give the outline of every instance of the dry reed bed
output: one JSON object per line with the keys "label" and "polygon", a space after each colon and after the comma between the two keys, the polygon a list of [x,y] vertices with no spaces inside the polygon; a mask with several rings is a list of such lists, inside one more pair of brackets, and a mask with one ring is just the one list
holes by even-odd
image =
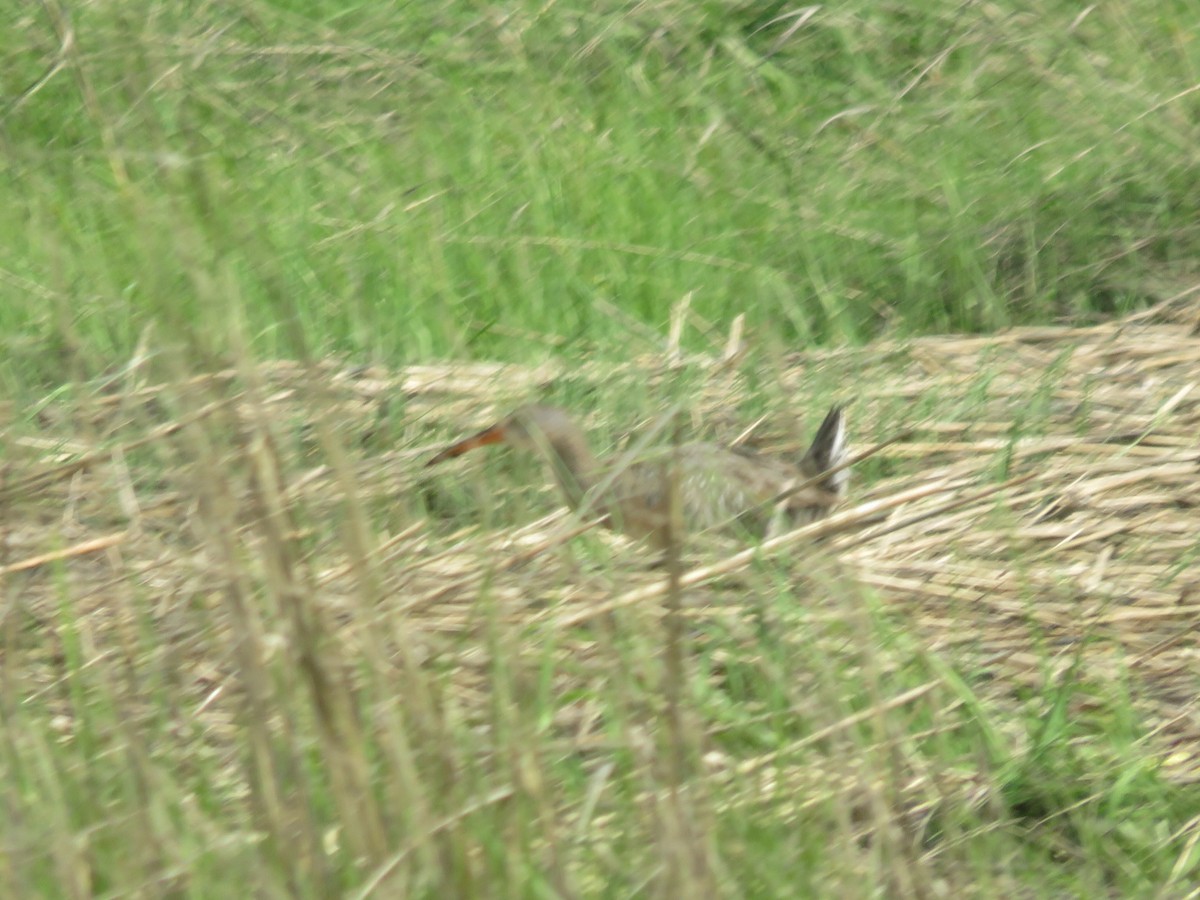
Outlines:
{"label": "dry reed bed", "polygon": [[[490,666],[486,630],[499,622],[534,642],[552,636],[563,665],[554,688],[565,692],[612,675],[603,661],[589,667],[597,625],[613,615],[652,634],[661,613],[663,577],[638,549],[605,532],[615,562],[598,567],[562,549],[580,525],[561,511],[534,523],[446,534],[427,519],[413,494],[436,485],[418,466],[444,433],[465,431],[560,376],[593,382],[673,377],[657,359],[616,366],[427,365],[396,372],[280,362],[155,386],[131,369],[70,403],[54,397],[35,412],[33,428],[10,428],[3,488],[5,576],[21,590],[5,615],[28,614],[41,629],[54,621],[64,582],[94,658],[133,652],[132,623],[152,620],[162,656],[187,661],[181,705],[203,721],[211,753],[237,741],[235,654],[213,638],[237,631],[222,595],[263,596],[257,628],[269,655],[280,601],[270,597],[268,507],[286,508],[298,569],[348,667],[362,654],[398,669],[433,661],[450,668],[460,708],[487,708]],[[892,474],[853,488],[850,503],[832,518],[747,552],[721,545],[689,558],[687,616],[737,629],[743,612],[737,580],[760,554],[823,572],[813,593],[812,628],[821,628],[824,590],[873,591],[921,644],[979,682],[977,690],[1001,706],[1077,664],[1086,679],[1126,678],[1153,734],[1153,749],[1174,779],[1200,777],[1199,659],[1200,567],[1197,563],[1200,456],[1200,340],[1187,307],[1086,329],[1020,329],[992,338],[937,338],[799,355],[779,375],[785,390],[802,396],[814,368],[856,386],[851,418],[857,449],[911,427],[911,435],[879,452]],[[789,764],[783,756],[730,760],[713,751],[706,759],[714,777],[750,783],[749,806],[798,788],[797,806],[864,789],[863,755],[829,760],[830,770]],[[734,410],[747,389],[736,354],[674,361],[707,373],[691,412],[728,440],[746,436]],[[907,810],[917,815],[953,794],[965,803],[981,802],[987,791],[971,776],[948,776],[911,760],[901,780]],[[566,745],[581,753],[605,743],[587,699],[562,706],[557,723]],[[62,675],[54,641],[30,628],[21,639],[32,683],[49,693]],[[781,408],[750,438],[769,450],[797,447]],[[378,530],[354,545],[343,534],[356,502]],[[947,692],[932,684],[881,702],[895,706]],[[204,454],[221,463],[219,491],[197,475]],[[799,743],[833,740],[856,723],[846,719]],[[870,653],[831,633],[829,653]],[[883,653],[871,662],[885,680],[891,663]],[[276,477],[274,492],[264,489],[263,460]],[[525,652],[514,638],[505,652]]]}

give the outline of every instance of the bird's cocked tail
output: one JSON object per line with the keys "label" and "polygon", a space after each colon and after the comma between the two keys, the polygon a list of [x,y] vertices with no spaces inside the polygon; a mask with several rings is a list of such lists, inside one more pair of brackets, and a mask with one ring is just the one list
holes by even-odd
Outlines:
{"label": "bird's cocked tail", "polygon": [[[847,458],[846,432],[844,406],[836,405],[831,408],[820,426],[814,439],[801,461],[801,470],[811,479],[843,464]],[[849,482],[849,468],[840,468],[818,483],[820,487],[840,497],[844,496]]]}

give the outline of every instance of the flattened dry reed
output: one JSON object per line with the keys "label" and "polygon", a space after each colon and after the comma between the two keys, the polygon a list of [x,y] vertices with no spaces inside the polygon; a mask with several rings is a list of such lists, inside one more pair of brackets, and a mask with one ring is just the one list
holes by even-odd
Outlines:
{"label": "flattened dry reed", "polygon": [[[943,337],[797,355],[777,373],[784,390],[801,397],[814,369],[855,386],[850,418],[855,449],[914,429],[875,457],[892,473],[852,483],[851,500],[833,516],[749,550],[724,547],[691,557],[681,576],[689,617],[736,616],[743,610],[735,579],[761,557],[800,558],[818,537],[841,574],[878,597],[928,650],[988,679],[982,691],[1001,704],[1081,660],[1090,677],[1126,677],[1167,775],[1184,782],[1200,779],[1200,716],[1195,711],[1199,649],[1200,345],[1192,307],[1170,308],[1093,328],[1022,328],[994,337]],[[215,662],[183,605],[200,602],[216,618],[230,613],[212,598],[239,565],[242,590],[260,578],[262,502],[245,462],[254,458],[253,437],[265,417],[281,441],[277,505],[303,511],[276,520],[290,528],[294,563],[305,567],[343,658],[389,659],[409,673],[433,657],[452,667],[460,706],[467,710],[488,706],[489,653],[476,603],[486,591],[495,621],[554,635],[561,654],[584,661],[596,644],[587,626],[616,611],[657,620],[665,583],[619,535],[597,532],[621,561],[618,573],[583,566],[555,549],[593,526],[560,512],[526,524],[438,533],[421,516],[419,466],[443,435],[465,431],[567,371],[560,365],[446,364],[392,372],[328,362],[260,364],[251,386],[237,371],[196,376],[186,384],[129,382],[67,405],[46,402],[33,431],[13,432],[1,490],[7,509],[3,572],[25,578],[22,602],[37,615],[57,603],[46,563],[63,565],[97,647],[115,641],[130,582],[150,601],[167,652],[187,657],[210,739],[232,740],[232,719],[219,697],[230,676],[228,659]],[[730,437],[747,433],[731,413],[749,390],[732,357],[685,357],[675,349],[670,364],[708,372],[690,411]],[[714,778],[762,778],[766,793],[799,783],[808,804],[838,792],[839,774],[800,771],[766,757],[724,761],[715,753],[706,759]],[[200,426],[227,436],[228,494],[221,498],[196,496],[181,431]],[[351,492],[364,507],[394,506],[402,512],[351,546],[326,519],[337,519]],[[619,365],[587,364],[568,373],[576,381],[670,379],[662,360],[642,359]],[[224,558],[213,552],[197,522],[214,501],[236,506],[234,544]],[[315,451],[311,422],[324,434],[351,435],[355,452],[333,465]],[[917,814],[935,802],[927,773],[915,771],[907,809]],[[598,739],[585,701],[570,728],[580,747]],[[936,786],[976,802],[983,789],[969,777],[956,787]],[[796,446],[768,434],[765,449],[792,451]],[[563,671],[555,690],[577,688]],[[382,423],[395,431],[380,444]]]}

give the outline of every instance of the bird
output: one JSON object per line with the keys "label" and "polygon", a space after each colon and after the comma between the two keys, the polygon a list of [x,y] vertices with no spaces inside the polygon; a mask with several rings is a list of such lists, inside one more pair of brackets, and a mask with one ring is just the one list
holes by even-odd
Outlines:
{"label": "bird", "polygon": [[504,444],[541,455],[549,464],[554,479],[570,507],[599,515],[606,526],[665,550],[671,539],[669,524],[669,482],[673,465],[677,465],[684,531],[690,535],[710,529],[725,530],[737,523],[758,538],[774,534],[784,525],[795,527],[823,518],[845,495],[848,478],[844,407],[836,405],[829,410],[806,453],[797,462],[706,442],[680,444],[676,458],[669,452],[623,465],[602,462],[593,455],[583,432],[567,411],[552,405],[533,404],[520,407],[503,420],[440,451],[426,463],[426,469],[485,445]]}

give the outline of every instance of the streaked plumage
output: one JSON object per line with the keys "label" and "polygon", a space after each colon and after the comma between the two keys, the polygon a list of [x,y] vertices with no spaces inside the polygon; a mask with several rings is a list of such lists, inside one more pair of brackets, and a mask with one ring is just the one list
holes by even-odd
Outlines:
{"label": "streaked plumage", "polygon": [[[840,465],[846,458],[844,415],[837,405],[829,411],[808,451],[796,465],[786,460],[699,442],[684,444],[679,449],[680,489],[685,530],[691,533],[738,523],[761,536],[783,525],[800,525],[824,517],[845,492],[849,471],[842,469],[779,500],[781,494]],[[604,517],[608,525],[663,548],[667,540],[668,480],[672,460],[669,452],[659,453],[656,458],[636,461],[614,473],[595,459],[580,429],[564,411],[553,406],[533,405],[520,408],[506,419],[441,451],[427,463],[429,467],[483,445],[505,443],[539,453],[550,462],[554,477],[572,509],[582,506]]]}

